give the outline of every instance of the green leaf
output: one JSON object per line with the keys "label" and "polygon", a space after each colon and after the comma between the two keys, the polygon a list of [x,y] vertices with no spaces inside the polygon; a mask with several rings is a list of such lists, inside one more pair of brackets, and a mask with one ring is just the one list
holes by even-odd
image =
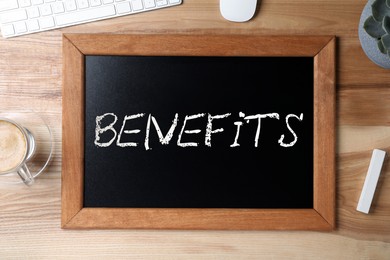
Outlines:
{"label": "green leaf", "polygon": [[378,48],[383,54],[387,54],[388,53],[384,46],[385,45],[383,45],[381,40],[378,40],[377,42]]}
{"label": "green leaf", "polygon": [[390,16],[385,16],[382,23],[382,28],[383,26],[384,32],[385,30],[387,34],[390,34]]}
{"label": "green leaf", "polygon": [[386,4],[388,8],[389,7],[390,9],[390,0],[386,0]]}
{"label": "green leaf", "polygon": [[374,20],[373,16],[369,16],[364,23],[363,27],[368,34],[372,37],[378,39],[382,37],[386,32],[383,30],[382,25],[382,24]]}
{"label": "green leaf", "polygon": [[374,18],[377,22],[382,22],[384,17],[387,15],[390,16],[390,9],[387,5],[387,0],[375,0],[371,6],[372,8],[372,14]]}
{"label": "green leaf", "polygon": [[381,41],[384,47],[387,51],[390,51],[390,34],[387,34],[381,38]]}

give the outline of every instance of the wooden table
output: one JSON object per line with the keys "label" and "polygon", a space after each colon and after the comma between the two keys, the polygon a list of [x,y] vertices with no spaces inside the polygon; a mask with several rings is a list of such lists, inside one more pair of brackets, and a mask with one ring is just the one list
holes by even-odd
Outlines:
{"label": "wooden table", "polygon": [[[0,111],[27,108],[41,113],[48,121],[53,131],[55,140],[55,154],[49,168],[40,176],[32,187],[0,183],[0,259],[9,257],[56,258],[131,257],[156,259],[191,258],[206,259],[275,258],[376,259],[390,259],[390,175],[389,160],[385,163],[371,212],[368,216],[355,210],[367,170],[373,147],[390,151],[390,72],[375,65],[366,57],[360,46],[357,33],[359,18],[365,4],[364,0],[303,0],[297,1],[275,0],[263,0],[259,5],[255,18],[249,22],[241,24],[228,22],[220,16],[218,0],[183,0],[183,5],[177,7],[77,26],[5,40],[0,38]],[[338,36],[337,49],[337,229],[329,233],[316,232],[246,231],[169,231],[107,230],[77,231],[60,229],[61,137],[62,33],[136,33],[159,34],[172,33],[195,34],[245,34],[268,35],[334,35]]]}

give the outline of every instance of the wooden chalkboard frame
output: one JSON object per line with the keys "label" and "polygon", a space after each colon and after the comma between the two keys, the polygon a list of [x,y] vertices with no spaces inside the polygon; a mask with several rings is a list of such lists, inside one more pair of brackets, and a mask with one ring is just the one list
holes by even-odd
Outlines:
{"label": "wooden chalkboard frame", "polygon": [[[202,229],[225,230],[332,230],[335,226],[335,41],[335,36],[269,36],[215,35],[211,36],[199,35],[136,35],[64,34],[63,39],[63,79],[62,176],[62,228],[78,229],[103,228],[164,229]],[[273,57],[296,56],[314,57],[314,130],[313,209],[169,209],[147,208],[83,208],[84,144],[84,125],[85,91],[84,87],[85,71],[85,55],[138,55],[161,56],[269,56]]]}

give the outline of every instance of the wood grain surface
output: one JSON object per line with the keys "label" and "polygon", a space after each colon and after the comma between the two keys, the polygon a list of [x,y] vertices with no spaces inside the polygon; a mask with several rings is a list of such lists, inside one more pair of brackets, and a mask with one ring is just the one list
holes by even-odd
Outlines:
{"label": "wood grain surface", "polygon": [[[378,148],[390,151],[390,72],[375,65],[365,56],[358,39],[357,28],[365,0],[298,0],[294,1],[280,0],[261,0],[256,15],[249,23],[237,24],[224,20],[219,13],[219,0],[183,0],[183,5],[165,9],[10,39],[0,39],[0,110],[34,109],[46,118],[53,130],[55,141],[54,157],[48,169],[40,176],[32,187],[6,184],[0,181],[0,259],[89,259],[93,258],[182,259],[390,259],[390,174],[389,159],[385,163],[371,212],[368,216],[355,210],[373,149]],[[337,201],[336,230],[329,233],[313,232],[259,231],[159,231],[115,230],[86,231],[62,230],[60,226],[61,188],[61,172],[62,50],[62,33],[74,33],[163,34],[168,33],[187,34],[316,35],[337,35],[337,95],[336,112]]]}

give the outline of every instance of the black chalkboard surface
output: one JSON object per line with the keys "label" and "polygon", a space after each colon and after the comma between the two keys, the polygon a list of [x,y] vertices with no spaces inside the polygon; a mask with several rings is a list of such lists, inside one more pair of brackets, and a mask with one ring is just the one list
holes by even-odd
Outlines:
{"label": "black chalkboard surface", "polygon": [[234,35],[147,35],[65,34],[63,38],[62,147],[62,228],[82,229],[95,228],[258,230],[332,230],[335,225],[335,38],[331,36],[256,36]]}
{"label": "black chalkboard surface", "polygon": [[[85,156],[84,207],[209,208],[313,208],[313,57],[189,57],[85,56],[85,79],[86,103],[85,110]],[[161,134],[165,137],[173,123],[177,114],[177,123],[168,144],[161,144],[153,119],[161,130]],[[185,121],[185,116],[198,115],[193,119]],[[180,144],[192,143],[192,146],[177,145],[181,133]],[[139,133],[125,133],[130,130],[139,130]],[[206,130],[211,118],[212,128]],[[185,133],[196,129],[200,133]],[[209,132],[222,128],[223,132]],[[125,117],[138,116],[124,121]],[[206,144],[206,134],[210,139]],[[278,142],[283,134],[283,142]],[[236,146],[232,147],[237,136]],[[144,139],[149,136],[147,144]]]}

